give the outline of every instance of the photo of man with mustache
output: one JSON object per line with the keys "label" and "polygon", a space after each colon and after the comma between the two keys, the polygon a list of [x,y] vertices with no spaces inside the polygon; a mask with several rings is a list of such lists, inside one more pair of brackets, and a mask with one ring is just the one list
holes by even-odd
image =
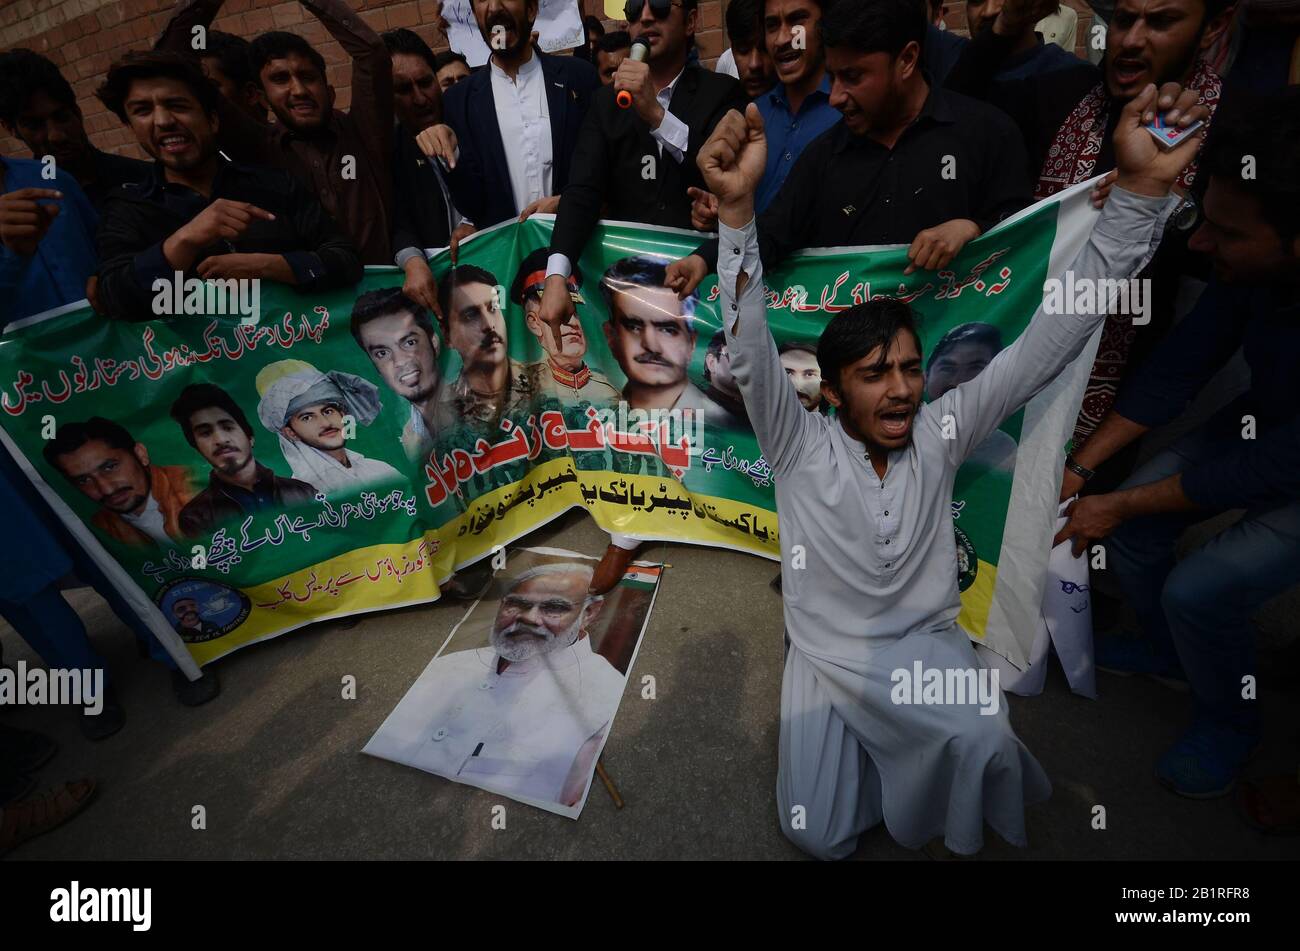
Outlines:
{"label": "photo of man with mustache", "polygon": [[186,467],[152,465],[147,449],[119,424],[99,416],[83,422],[65,423],[57,428],[57,435],[43,448],[44,459],[100,508],[91,518],[92,525],[114,540],[135,546],[168,545],[183,538],[179,521],[181,510],[196,494]]}
{"label": "photo of man with mustache", "polygon": [[470,423],[484,424],[494,434],[500,420],[509,410],[527,406],[533,392],[525,366],[510,358],[507,347],[507,330],[501,306],[503,293],[494,275],[472,264],[453,267],[438,288],[443,329],[448,342],[461,355],[462,373],[447,387],[446,402],[454,418]]}
{"label": "photo of man with mustache", "polygon": [[610,316],[604,329],[610,349],[628,379],[622,394],[631,409],[689,410],[704,413],[712,405],[703,392],[689,380],[688,372],[697,339],[694,316],[699,297],[694,291],[680,301],[676,292],[665,286],[666,263],[647,256],[633,256],[616,261],[605,273],[600,286]]}
{"label": "photo of man with mustache", "polygon": [[[538,317],[545,280],[548,249],[539,248],[527,256],[521,264],[511,288],[511,300],[523,308],[526,325],[531,333],[536,336],[546,356],[544,360],[525,366],[530,383],[540,395],[551,397],[565,404],[580,404],[607,405],[619,400],[619,393],[604,374],[589,367],[584,360],[588,350],[587,340],[576,310],[560,325],[560,341]],[[576,266],[567,281],[574,304],[585,303],[580,292],[583,276]]]}
{"label": "photo of man with mustache", "polygon": [[225,632],[219,627],[202,618],[197,601],[192,598],[185,597],[177,600],[172,606],[172,614],[175,622],[174,627],[176,631],[186,643],[202,642],[222,636]]}
{"label": "photo of man with mustache", "polygon": [[188,385],[172,406],[169,414],[179,424],[186,439],[212,467],[208,486],[183,507],[179,516],[180,530],[188,538],[208,533],[227,520],[269,509],[276,510],[313,501],[318,491],[314,486],[298,480],[279,476],[255,459],[253,430],[242,410],[223,389],[209,382]]}
{"label": "photo of man with mustache", "polygon": [[452,779],[526,800],[572,807],[582,799],[601,744],[623,693],[626,676],[593,646],[591,636],[606,599],[588,594],[592,565],[573,562],[551,562],[530,567],[508,581],[487,635],[487,646],[450,652],[432,662],[364,750]]}
{"label": "photo of man with mustache", "polygon": [[729,429],[749,429],[750,425],[739,386],[731,372],[730,354],[726,345],[724,331],[718,330],[711,339],[705,357],[705,378],[708,385],[703,392],[712,405],[706,415],[706,423]]}
{"label": "photo of man with mustache", "polygon": [[779,358],[788,378],[794,386],[800,402],[804,409],[810,412],[819,412],[826,414],[827,408],[821,387],[822,379],[814,345],[798,341],[791,341],[780,345],[778,349]]}
{"label": "photo of man with mustache", "polygon": [[262,397],[258,407],[259,420],[279,439],[280,448],[295,477],[310,483],[326,493],[357,489],[377,483],[398,483],[403,477],[388,463],[366,457],[346,447],[349,417],[353,426],[370,426],[382,408],[376,384],[355,375],[338,371],[323,372],[301,360],[281,360],[268,365],[257,374],[256,385]]}

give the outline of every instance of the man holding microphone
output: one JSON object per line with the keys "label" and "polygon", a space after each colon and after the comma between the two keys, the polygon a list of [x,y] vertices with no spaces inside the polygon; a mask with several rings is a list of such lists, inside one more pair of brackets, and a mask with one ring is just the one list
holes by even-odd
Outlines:
{"label": "man holding microphone", "polygon": [[[565,282],[603,212],[604,218],[683,228],[691,228],[691,188],[704,188],[695,156],[728,109],[743,109],[747,98],[738,80],[687,63],[687,53],[698,22],[698,0],[627,0],[626,17],[633,40],[633,53],[618,66],[613,85],[596,91],[579,137],[568,182],[558,208],[539,317],[556,336],[575,310]],[[635,552],[638,540],[615,535],[592,580],[592,592],[599,594],[615,585]]]}

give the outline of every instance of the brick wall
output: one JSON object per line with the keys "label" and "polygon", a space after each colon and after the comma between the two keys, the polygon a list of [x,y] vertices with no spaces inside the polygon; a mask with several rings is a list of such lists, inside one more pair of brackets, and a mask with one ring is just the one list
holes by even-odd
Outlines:
{"label": "brick wall", "polygon": [[[92,141],[105,150],[143,157],[129,132],[94,97],[93,92],[112,61],[128,50],[149,48],[169,16],[174,0],[0,0],[0,50],[23,46],[39,51],[58,64],[76,91]],[[326,61],[329,80],[337,90],[339,107],[346,109],[350,100],[350,68],[346,54],[311,15],[294,0],[227,0],[213,27],[250,38],[270,29],[285,29],[302,35],[316,46]],[[351,0],[363,19],[377,32],[405,26],[420,34],[437,51],[447,46],[433,25],[437,4],[432,0]],[[700,0],[700,22],[697,38],[703,61],[710,67],[727,45],[722,23],[725,0]],[[964,2],[946,4],[949,28],[965,33]],[[1083,0],[1064,0],[1080,11],[1079,42],[1086,43],[1091,16]],[[26,151],[17,140],[0,134],[0,154],[26,157]],[[584,11],[602,15],[602,0],[578,0]],[[621,28],[623,24],[606,21],[607,28]]]}

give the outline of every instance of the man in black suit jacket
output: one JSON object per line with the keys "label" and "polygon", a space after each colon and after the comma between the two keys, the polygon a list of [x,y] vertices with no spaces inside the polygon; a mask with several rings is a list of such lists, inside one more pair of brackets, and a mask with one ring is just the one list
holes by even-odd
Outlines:
{"label": "man in black suit jacket", "polygon": [[601,85],[592,65],[572,57],[548,56],[530,42],[539,0],[476,0],[471,4],[483,38],[493,52],[487,64],[444,93],[443,125],[427,130],[417,139],[427,154],[438,156],[449,169],[448,181],[457,209],[479,229],[539,212],[555,212],[559,194],[570,178],[571,160],[592,95]]}
{"label": "man in black suit jacket", "polygon": [[[545,319],[561,324],[572,306],[564,280],[591,234],[605,204],[605,218],[684,228],[691,227],[689,187],[704,187],[695,159],[700,147],[729,109],[743,109],[746,101],[742,85],[729,76],[685,64],[697,20],[697,0],[628,0],[627,17],[634,44],[639,38],[649,42],[650,52],[645,63],[627,59],[619,66],[613,86],[600,89],[593,98],[591,111],[578,140],[569,181],[561,199],[551,246],[552,254],[542,312]],[[632,108],[619,108],[615,97],[624,89],[633,96]]]}
{"label": "man in black suit jacket", "polygon": [[[553,235],[540,316],[556,336],[575,309],[565,281],[605,209],[606,218],[682,228],[691,228],[691,187],[705,188],[696,163],[697,153],[723,116],[731,109],[744,109],[747,98],[739,81],[686,62],[698,19],[697,0],[627,0],[626,15],[633,41],[645,40],[651,49],[645,62],[625,58],[616,72],[613,86],[599,88],[580,134],[569,180],[561,198]],[[592,580],[591,591],[597,595],[612,588],[620,579],[638,544],[634,539],[615,535]],[[631,108],[619,108],[615,96],[625,90],[632,96]]]}

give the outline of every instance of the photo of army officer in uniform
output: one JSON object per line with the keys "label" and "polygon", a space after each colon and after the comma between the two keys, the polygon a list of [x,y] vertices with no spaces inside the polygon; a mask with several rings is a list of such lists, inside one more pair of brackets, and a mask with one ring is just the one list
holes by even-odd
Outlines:
{"label": "photo of army officer in uniform", "polygon": [[[588,404],[606,406],[617,402],[621,395],[604,374],[589,367],[584,360],[589,346],[576,310],[559,329],[560,337],[558,343],[552,330],[537,317],[545,284],[548,248],[539,248],[528,255],[520,265],[510,290],[510,299],[523,309],[527,328],[538,340],[545,354],[545,359],[525,366],[531,385],[539,395],[554,398],[565,404]],[[567,281],[570,294],[575,305],[586,303],[581,295],[582,275],[580,268],[575,265]]]}
{"label": "photo of army officer in uniform", "polygon": [[506,415],[528,410],[534,390],[523,364],[508,356],[508,333],[502,308],[504,292],[492,274],[477,266],[462,264],[451,269],[439,282],[438,295],[443,330],[449,344],[461,356],[462,368],[458,377],[447,385],[444,398],[451,416],[458,421],[482,425],[495,434],[498,423]]}
{"label": "photo of army officer in uniform", "polygon": [[173,617],[175,630],[186,643],[195,643],[215,639],[225,633],[221,628],[202,618],[198,603],[194,598],[184,597],[175,601],[171,610]]}

